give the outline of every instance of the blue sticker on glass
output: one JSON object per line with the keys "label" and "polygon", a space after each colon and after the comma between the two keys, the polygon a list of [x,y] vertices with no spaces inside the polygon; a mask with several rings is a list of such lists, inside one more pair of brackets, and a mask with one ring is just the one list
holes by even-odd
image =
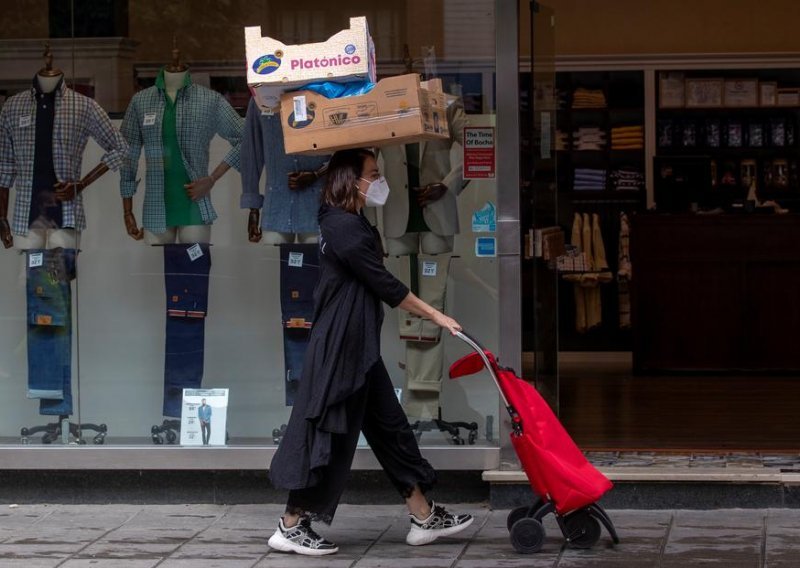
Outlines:
{"label": "blue sticker on glass", "polygon": [[356,51],[356,47],[352,44],[348,44],[345,48],[345,53],[349,54],[347,55],[351,55]]}
{"label": "blue sticker on glass", "polygon": [[308,109],[306,111],[306,120],[302,121],[297,121],[295,118],[295,114],[293,111],[290,115],[287,122],[290,127],[294,129],[300,129],[304,128],[309,125],[313,122],[315,117],[315,111]]}
{"label": "blue sticker on glass", "polygon": [[266,75],[271,74],[279,68],[282,60],[273,54],[269,54],[257,58],[253,64],[252,68],[257,74]]}
{"label": "blue sticker on glass", "polygon": [[476,257],[496,257],[496,237],[477,237],[475,244],[475,253]]}
{"label": "blue sticker on glass", "polygon": [[478,233],[481,232],[496,232],[496,209],[493,203],[488,200],[485,205],[479,210],[472,214],[472,232]]}

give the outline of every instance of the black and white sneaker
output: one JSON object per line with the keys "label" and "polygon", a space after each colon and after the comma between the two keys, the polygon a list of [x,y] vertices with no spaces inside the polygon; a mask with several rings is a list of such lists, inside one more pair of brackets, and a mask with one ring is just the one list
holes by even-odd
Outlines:
{"label": "black and white sneaker", "polygon": [[277,531],[269,538],[268,545],[273,549],[284,552],[292,552],[303,555],[318,556],[333,554],[339,550],[335,544],[323,538],[314,531],[308,518],[302,518],[298,524],[290,528],[286,528],[281,517]]}
{"label": "black and white sneaker", "polygon": [[454,535],[462,531],[471,525],[474,519],[470,514],[458,515],[449,512],[443,507],[431,502],[431,514],[426,520],[419,520],[413,515],[409,515],[411,519],[411,527],[406,539],[407,544],[415,546],[428,544],[441,537]]}

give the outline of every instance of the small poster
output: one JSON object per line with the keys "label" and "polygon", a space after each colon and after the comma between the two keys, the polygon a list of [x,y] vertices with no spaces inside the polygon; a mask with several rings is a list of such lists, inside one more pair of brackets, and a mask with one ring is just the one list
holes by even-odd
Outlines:
{"label": "small poster", "polygon": [[181,422],[180,444],[188,446],[224,446],[226,442],[228,397],[229,389],[183,389],[183,398]]}
{"label": "small poster", "polygon": [[473,213],[472,218],[472,232],[476,233],[483,232],[496,232],[496,209],[493,203],[488,200],[485,205],[479,210]]}
{"label": "small poster", "polygon": [[475,244],[475,253],[476,257],[496,257],[496,237],[477,237]]}
{"label": "small poster", "polygon": [[463,179],[490,179],[495,177],[495,127],[464,127],[463,160]]}

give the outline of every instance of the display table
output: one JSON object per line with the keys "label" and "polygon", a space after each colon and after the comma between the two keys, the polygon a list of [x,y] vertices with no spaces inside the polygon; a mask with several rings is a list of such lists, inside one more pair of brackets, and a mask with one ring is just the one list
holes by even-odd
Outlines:
{"label": "display table", "polygon": [[688,371],[800,371],[800,215],[671,215],[643,214],[632,218],[631,250],[633,265],[632,298],[634,371],[638,373]]}

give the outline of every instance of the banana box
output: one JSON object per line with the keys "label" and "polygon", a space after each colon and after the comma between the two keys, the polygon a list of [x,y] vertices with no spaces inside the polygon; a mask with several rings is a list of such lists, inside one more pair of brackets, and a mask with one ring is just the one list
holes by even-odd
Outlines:
{"label": "banana box", "polygon": [[247,65],[247,82],[261,109],[274,108],[280,104],[280,95],[288,90],[296,89],[312,82],[323,81],[345,82],[366,80],[374,82],[376,78],[375,47],[370,35],[366,17],[350,17],[350,27],[335,34],[324,42],[293,45],[288,45],[269,37],[262,36],[260,26],[244,27]]}
{"label": "banana box", "polygon": [[424,140],[446,139],[450,137],[447,119],[447,103],[440,79],[422,82],[416,73],[381,79],[368,94],[330,99],[312,91],[297,91],[284,94],[281,98],[281,121],[285,147],[288,154],[326,154],[343,149],[401,144]]}

